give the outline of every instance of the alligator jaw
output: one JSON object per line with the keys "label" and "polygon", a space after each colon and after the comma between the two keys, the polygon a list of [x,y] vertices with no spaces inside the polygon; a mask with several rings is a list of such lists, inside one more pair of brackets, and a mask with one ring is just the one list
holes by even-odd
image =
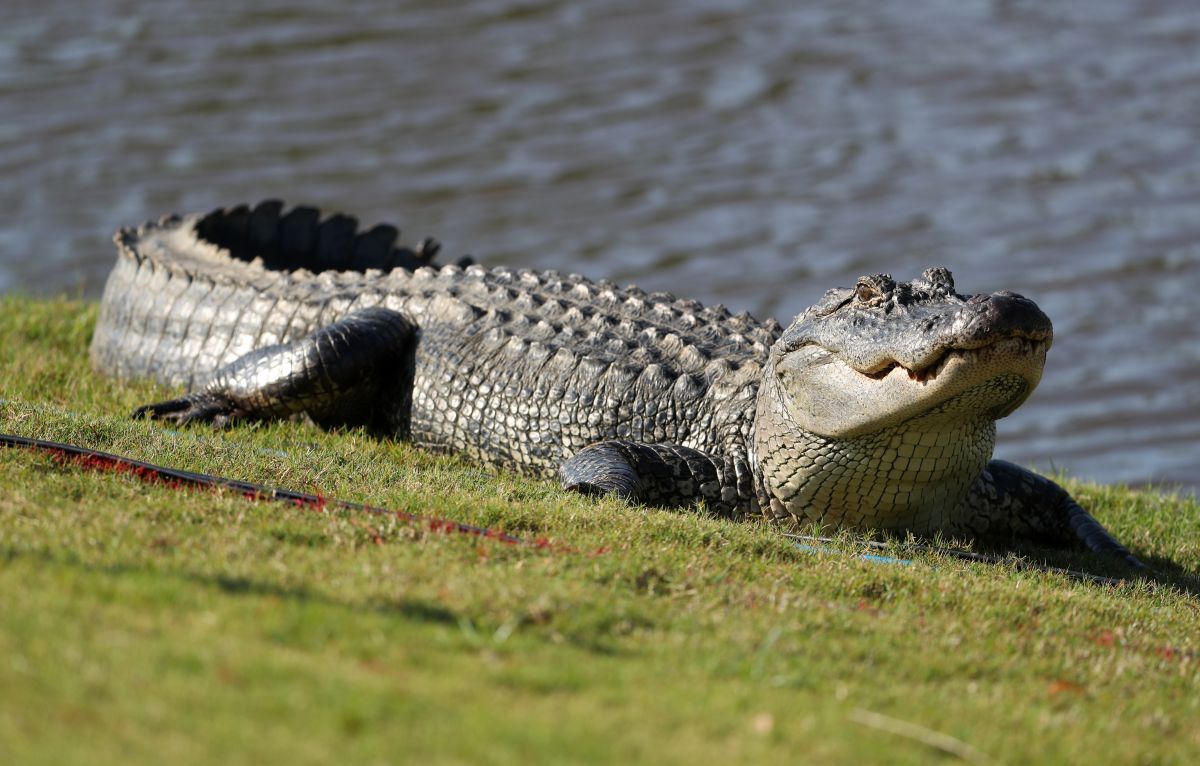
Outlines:
{"label": "alligator jaw", "polygon": [[1011,375],[1022,378],[1027,383],[1022,392],[1003,401],[996,401],[987,414],[994,418],[1005,417],[1024,401],[1039,382],[1048,346],[1047,342],[1018,338],[1009,338],[971,349],[955,349],[946,352],[933,364],[919,371],[903,370],[911,386],[935,389],[941,387],[940,391],[932,392],[927,403],[931,409],[957,396],[963,391],[990,379]]}
{"label": "alligator jaw", "polygon": [[852,438],[893,426],[936,409],[963,393],[999,378],[1020,379],[1025,385],[996,387],[994,399],[978,402],[975,413],[992,419],[1007,415],[1025,400],[1040,380],[1049,342],[1019,337],[1008,337],[972,348],[952,348],[927,357],[930,361],[914,370],[894,362],[864,373],[836,354],[818,347],[791,353],[778,360],[775,368],[785,406],[793,422],[804,431],[829,437]]}
{"label": "alligator jaw", "polygon": [[895,360],[891,360],[881,368],[874,370],[859,370],[863,375],[877,380],[885,377],[898,369],[906,373],[910,380],[920,383],[928,383],[936,380],[947,366],[961,360],[969,362],[980,358],[985,355],[1001,352],[1016,356],[1023,356],[1032,358],[1044,356],[1050,345],[1050,340],[1044,336],[1039,338],[1011,337],[970,347],[945,349],[932,356],[921,365],[910,368]]}

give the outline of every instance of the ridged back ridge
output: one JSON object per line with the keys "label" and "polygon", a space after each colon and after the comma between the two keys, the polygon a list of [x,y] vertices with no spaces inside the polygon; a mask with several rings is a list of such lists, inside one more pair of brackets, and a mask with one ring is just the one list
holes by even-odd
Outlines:
{"label": "ridged back ridge", "polygon": [[[101,371],[121,378],[152,377],[166,383],[196,385],[210,370],[256,347],[293,340],[358,308],[382,304],[429,319],[468,323],[464,331],[472,334],[487,330],[527,343],[544,344],[642,373],[646,366],[669,362],[669,367],[713,381],[727,378],[731,371],[742,382],[751,381],[782,329],[776,321],[759,322],[746,313],[734,315],[724,308],[571,274],[450,265],[437,268],[419,265],[437,251],[436,243],[426,239],[415,249],[391,248],[391,271],[332,269],[315,272],[295,264],[318,264],[324,223],[313,225],[313,212],[277,214],[275,240],[262,233],[275,203],[268,201],[252,209],[240,206],[202,216],[172,216],[114,235],[119,257],[105,290],[92,350],[93,364]],[[391,245],[392,226],[355,235],[343,216],[331,219],[350,255],[341,262],[356,269]],[[251,241],[266,249],[259,255],[250,248]],[[457,312],[446,310],[449,303],[459,303]],[[296,226],[311,234],[300,237]],[[325,252],[325,262],[337,260]]]}

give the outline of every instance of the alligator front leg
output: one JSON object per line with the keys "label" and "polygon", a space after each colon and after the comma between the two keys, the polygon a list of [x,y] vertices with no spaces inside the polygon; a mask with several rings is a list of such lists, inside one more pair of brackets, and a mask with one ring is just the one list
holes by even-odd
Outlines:
{"label": "alligator front leg", "polygon": [[559,475],[564,489],[586,494],[612,494],[630,501],[661,507],[689,507],[702,501],[711,512],[724,517],[739,518],[751,510],[753,494],[750,470],[746,461],[713,455],[683,446],[641,443],[623,440],[610,440],[589,445],[561,465]]}
{"label": "alligator front leg", "polygon": [[220,426],[238,419],[278,419],[305,412],[322,425],[373,425],[383,417],[403,437],[411,402],[413,361],[416,332],[414,323],[401,313],[381,308],[356,311],[294,343],[275,345],[253,350],[217,370],[205,387],[176,399],[143,406],[132,415],[177,423],[207,422]]}
{"label": "alligator front leg", "polygon": [[1067,491],[1049,479],[1005,461],[992,460],[972,488],[967,501],[969,509],[961,526],[949,531],[990,539],[1022,539],[1038,543],[1065,546],[1081,546],[1091,551],[1120,557],[1131,566],[1145,568],[1143,564],[1122,545],[1094,518],[1077,503]]}

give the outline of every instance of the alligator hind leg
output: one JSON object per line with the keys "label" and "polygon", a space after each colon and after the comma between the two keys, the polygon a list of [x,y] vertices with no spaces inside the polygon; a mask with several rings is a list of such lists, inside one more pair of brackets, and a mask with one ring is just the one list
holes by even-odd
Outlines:
{"label": "alligator hind leg", "polygon": [[1008,462],[993,459],[971,490],[967,501],[972,512],[961,526],[949,531],[954,533],[965,532],[976,537],[998,539],[1015,538],[1054,545],[1082,547],[1091,551],[1119,557],[1132,567],[1146,567],[1072,498],[1069,493],[1053,481]]}
{"label": "alligator hind leg", "polygon": [[411,401],[416,326],[407,316],[381,307],[355,312],[293,343],[269,346],[252,351],[217,370],[207,385],[182,397],[141,407],[133,415],[178,423],[207,422],[220,426],[237,419],[278,419],[305,412],[321,425],[376,425],[389,427],[398,437],[406,434]]}
{"label": "alligator hind leg", "polygon": [[747,512],[753,493],[748,465],[745,461],[717,456],[686,447],[660,444],[653,445],[623,440],[609,440],[588,446],[563,463],[558,472],[563,488],[569,491],[597,495],[612,494],[627,500],[662,507],[686,507],[703,501],[710,511],[725,517],[739,517]]}

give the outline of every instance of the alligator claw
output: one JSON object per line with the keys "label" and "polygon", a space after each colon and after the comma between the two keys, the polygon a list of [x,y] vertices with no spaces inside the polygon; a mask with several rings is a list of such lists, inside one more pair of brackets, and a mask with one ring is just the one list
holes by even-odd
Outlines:
{"label": "alligator claw", "polygon": [[217,427],[225,427],[238,415],[232,402],[227,398],[217,394],[201,393],[187,395],[175,399],[154,403],[140,407],[133,412],[131,417],[135,419],[147,418],[182,425],[194,422],[205,422]]}

